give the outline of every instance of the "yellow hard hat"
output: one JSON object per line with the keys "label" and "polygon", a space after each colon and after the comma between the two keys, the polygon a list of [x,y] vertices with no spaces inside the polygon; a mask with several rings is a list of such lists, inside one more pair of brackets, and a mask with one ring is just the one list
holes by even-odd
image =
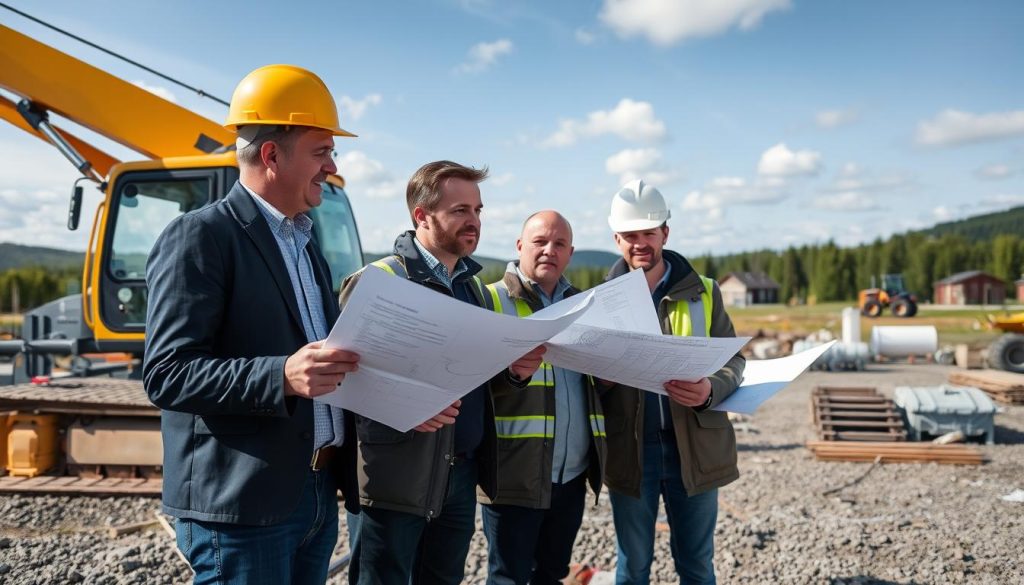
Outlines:
{"label": "yellow hard hat", "polygon": [[327,130],[338,136],[357,136],[340,128],[336,104],[326,85],[316,74],[297,66],[277,64],[261,67],[248,74],[237,86],[232,96],[227,120],[223,127],[236,132],[238,127],[250,125],[275,125],[304,126]]}

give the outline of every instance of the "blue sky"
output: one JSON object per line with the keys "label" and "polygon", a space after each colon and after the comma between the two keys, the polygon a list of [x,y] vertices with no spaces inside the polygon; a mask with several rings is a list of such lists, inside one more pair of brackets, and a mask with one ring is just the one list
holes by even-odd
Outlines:
{"label": "blue sky", "polygon": [[[606,220],[610,197],[625,180],[641,177],[661,188],[672,206],[670,246],[685,254],[722,253],[826,241],[849,245],[938,222],[1024,204],[1024,2],[778,0],[594,0],[583,2],[516,2],[499,0],[263,3],[60,1],[41,3],[8,0],[11,5],[227,99],[240,78],[258,65],[281,62],[303,65],[321,74],[337,98],[343,126],[361,136],[337,141],[340,164],[367,250],[384,251],[408,224],[403,192],[409,175],[423,163],[443,158],[492,169],[482,188],[485,208],[480,254],[510,258],[521,221],[533,211],[554,207],[574,223],[577,248],[614,249]],[[66,197],[76,173],[52,148],[4,124],[0,131],[0,240],[83,250],[87,233],[65,230]],[[226,109],[0,9],[0,22],[221,121]],[[109,145],[109,150],[127,159],[131,154]]]}

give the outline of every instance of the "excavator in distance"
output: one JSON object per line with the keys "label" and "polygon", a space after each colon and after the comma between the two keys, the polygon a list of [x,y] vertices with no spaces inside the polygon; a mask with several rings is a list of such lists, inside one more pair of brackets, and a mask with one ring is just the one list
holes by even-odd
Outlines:
{"label": "excavator in distance", "polygon": [[[81,477],[134,480],[158,491],[162,449],[159,431],[159,411],[149,403],[140,381],[146,323],[146,261],[157,237],[173,218],[224,197],[239,176],[234,149],[235,135],[217,123],[10,28],[0,24],[0,119],[56,147],[84,176],[76,181],[69,206],[68,229],[79,227],[84,181],[92,181],[104,195],[93,215],[82,273],[81,294],[44,305],[25,315],[23,339],[0,342],[0,356],[7,355],[15,368],[6,386],[0,377],[0,476],[0,490],[33,491],[23,480],[44,474],[67,472]],[[310,212],[315,235],[338,287],[342,278],[364,265],[359,235],[341,176],[329,176],[323,184],[323,204]],[[52,113],[144,155],[142,160],[123,162],[50,121]],[[134,367],[93,362],[84,355],[116,351],[132,356]],[[72,375],[53,375],[52,366],[56,356],[71,357]],[[115,372],[117,377],[99,376]]]}

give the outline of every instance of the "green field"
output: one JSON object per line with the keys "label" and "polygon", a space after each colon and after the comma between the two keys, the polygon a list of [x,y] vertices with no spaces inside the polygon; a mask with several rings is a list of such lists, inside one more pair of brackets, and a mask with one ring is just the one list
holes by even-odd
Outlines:
{"label": "green field", "polygon": [[[755,335],[759,330],[765,333],[790,333],[801,337],[820,329],[828,329],[839,338],[842,325],[841,312],[843,308],[854,305],[850,303],[825,303],[815,305],[789,306],[777,304],[727,309],[739,335]],[[986,328],[985,316],[989,313],[1003,313],[1003,311],[987,311],[976,308],[939,308],[922,305],[915,317],[907,319],[894,318],[888,315],[873,319],[861,316],[861,332],[863,341],[869,341],[872,327],[876,325],[933,325],[937,328],[940,346],[966,343],[980,347],[986,345],[1002,333]]]}

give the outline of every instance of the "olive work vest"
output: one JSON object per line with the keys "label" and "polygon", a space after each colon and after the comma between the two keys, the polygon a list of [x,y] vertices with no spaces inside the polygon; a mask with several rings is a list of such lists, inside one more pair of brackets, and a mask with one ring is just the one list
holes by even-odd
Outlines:
{"label": "olive work vest", "polygon": [[[518,413],[514,416],[503,416],[505,413],[496,413],[497,434],[498,440],[547,439],[554,439],[554,409],[549,410],[546,399],[542,396],[537,400],[529,401],[531,411]],[[522,318],[532,315],[533,311],[525,300],[518,298],[512,299],[504,282],[486,285],[495,312]],[[548,391],[553,391],[555,384],[554,375],[551,364],[544,361],[529,383],[528,388],[536,388],[541,387]],[[604,415],[595,413],[592,408],[588,418],[593,437],[606,437]],[[592,378],[587,375],[589,385],[593,384]]]}

